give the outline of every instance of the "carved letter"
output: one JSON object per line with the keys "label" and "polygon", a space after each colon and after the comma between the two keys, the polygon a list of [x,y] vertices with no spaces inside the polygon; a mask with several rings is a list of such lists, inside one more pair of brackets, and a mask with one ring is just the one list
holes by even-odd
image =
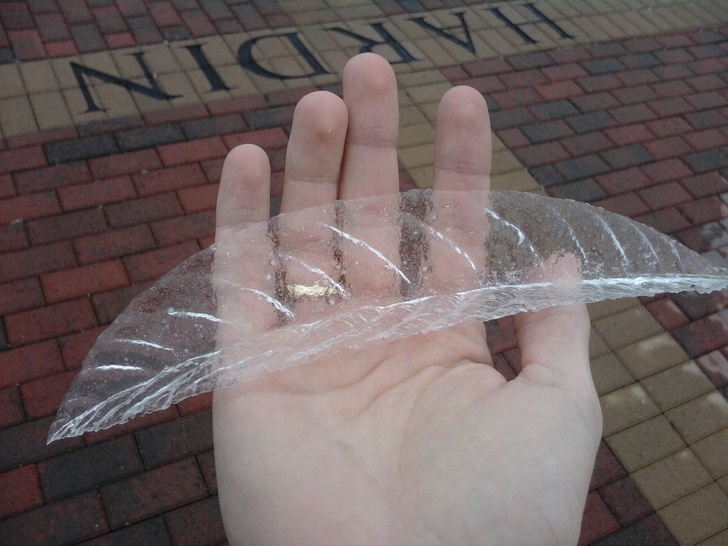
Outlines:
{"label": "carved letter", "polygon": [[475,54],[475,49],[469,29],[464,19],[464,12],[455,12],[452,14],[459,19],[460,23],[459,28],[463,31],[464,39],[462,40],[452,33],[446,32],[459,27],[455,26],[441,28],[437,27],[426,21],[424,17],[420,17],[409,19],[421,27],[432,31],[441,37],[446,39],[466,49],[471,53]]}
{"label": "carved letter", "polygon": [[402,59],[391,64],[410,63],[418,60],[398,41],[385,29],[383,23],[371,23],[370,25],[377,33],[381,39],[380,41],[375,40],[355,33],[346,29],[336,27],[327,29],[349,37],[359,41],[363,44],[359,51],[360,53],[371,52],[376,46],[388,46]]}
{"label": "carved letter", "polygon": [[[498,19],[515,32],[528,44],[534,44],[537,42],[533,38],[520,28],[520,26],[509,19],[501,12],[500,8],[496,7],[497,8],[489,8],[488,11],[492,12]],[[539,20],[545,23],[551,28],[563,39],[573,39],[573,36],[569,34],[550,19],[531,3],[527,3],[522,5],[533,13]]]}
{"label": "carved letter", "polygon": [[211,87],[211,91],[226,91],[230,89],[225,83],[220,75],[210,63],[207,57],[202,50],[202,45],[190,45],[185,47],[190,53],[205,76]]}
{"label": "carved letter", "polygon": [[94,100],[84,76],[91,78],[96,78],[106,83],[123,87],[131,92],[138,93],[159,100],[169,100],[183,95],[171,95],[164,92],[157,83],[152,73],[143,58],[144,53],[137,52],[132,54],[135,58],[142,69],[147,80],[149,87],[91,68],[72,62],[70,64],[86,102],[87,106],[86,113],[106,110],[97,106]]}
{"label": "carved letter", "polygon": [[[249,40],[243,43],[238,50],[238,59],[241,66],[258,75],[274,79],[283,80],[308,77],[330,74],[318,61],[311,51],[307,48],[298,35],[298,33],[285,33],[260,36]],[[262,40],[275,37],[287,39],[294,47],[311,69],[309,73],[295,75],[275,73],[262,67],[254,57],[253,52],[253,47]]]}

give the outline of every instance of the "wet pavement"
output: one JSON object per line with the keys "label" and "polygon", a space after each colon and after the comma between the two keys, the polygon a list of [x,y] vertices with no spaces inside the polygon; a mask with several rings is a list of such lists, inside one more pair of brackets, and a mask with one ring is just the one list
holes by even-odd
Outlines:
{"label": "wet pavement", "polygon": [[[719,1],[644,0],[475,2],[456,0],[265,0],[249,1],[33,0],[0,4],[0,544],[218,544],[226,541],[217,503],[210,423],[210,395],[203,395],[113,429],[45,446],[46,433],[61,399],[92,342],[134,296],[177,263],[210,244],[214,233],[214,207],[222,162],[229,149],[244,142],[264,147],[272,157],[274,203],[280,196],[285,148],[295,102],[314,88],[338,91],[345,60],[362,51],[375,51],[394,63],[401,90],[400,164],[402,189],[429,185],[436,104],[449,86],[467,83],[482,92],[490,105],[495,142],[493,186],[590,202],[655,227],[725,267],[728,248],[728,6]],[[728,298],[721,292],[707,296],[687,294],[605,302],[592,306],[592,366],[604,413],[604,433],[586,507],[580,544],[727,544],[728,535]],[[509,318],[487,325],[498,368],[509,377],[519,358]]]}

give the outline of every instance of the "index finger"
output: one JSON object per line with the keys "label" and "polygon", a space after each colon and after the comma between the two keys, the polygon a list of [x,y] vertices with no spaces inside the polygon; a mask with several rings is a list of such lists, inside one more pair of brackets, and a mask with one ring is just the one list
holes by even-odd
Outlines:
{"label": "index finger", "polygon": [[[488,234],[488,224],[482,210],[489,206],[488,192],[490,183],[492,138],[487,104],[481,94],[470,87],[461,86],[450,89],[443,97],[437,111],[434,174],[433,187],[436,191],[433,197],[431,218],[435,236],[430,238],[430,255],[432,263],[431,285],[437,290],[449,290],[462,291],[476,289],[487,265],[485,247]],[[438,191],[461,192],[438,195]]]}
{"label": "index finger", "polygon": [[486,102],[480,93],[471,87],[459,86],[448,90],[443,97],[437,110],[433,190],[490,190],[492,143],[490,121]]}

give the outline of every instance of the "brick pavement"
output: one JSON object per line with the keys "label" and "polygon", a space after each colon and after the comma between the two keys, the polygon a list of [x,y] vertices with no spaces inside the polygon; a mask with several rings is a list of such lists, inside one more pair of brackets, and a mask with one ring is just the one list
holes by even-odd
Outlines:
{"label": "brick pavement", "polygon": [[[285,147],[294,104],[303,94],[318,87],[338,91],[341,65],[368,43],[395,62],[402,90],[401,187],[428,185],[435,106],[443,91],[453,84],[470,84],[487,96],[495,135],[494,186],[587,201],[652,225],[724,266],[728,255],[728,11],[718,2],[494,2],[419,0],[157,1],[37,1],[0,3],[0,446],[0,542],[11,544],[217,544],[225,541],[218,509],[210,427],[210,395],[204,395],[115,428],[45,446],[45,435],[61,398],[92,342],[135,295],[187,256],[210,244],[213,236],[213,211],[222,161],[229,148],[244,142],[258,143],[272,155],[274,204],[280,194]],[[728,323],[725,293],[702,296],[683,294],[592,305],[592,366],[604,413],[604,433],[586,507],[580,544],[725,544],[728,540]],[[497,368],[510,378],[519,358],[509,318],[487,324]],[[239,55],[250,44],[247,66]]]}

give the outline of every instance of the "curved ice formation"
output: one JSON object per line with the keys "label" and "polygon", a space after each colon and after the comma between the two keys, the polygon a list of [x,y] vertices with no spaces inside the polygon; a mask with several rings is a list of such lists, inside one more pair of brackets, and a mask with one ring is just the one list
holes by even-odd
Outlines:
{"label": "curved ice formation", "polygon": [[99,338],[73,383],[50,430],[49,441],[110,427],[142,414],[163,409],[190,396],[256,377],[261,373],[303,364],[319,355],[345,349],[350,350],[447,327],[473,319],[484,320],[569,303],[682,291],[710,292],[728,287],[728,273],[659,232],[620,216],[581,203],[516,192],[437,192],[414,190],[394,197],[353,200],[282,215],[267,222],[226,229],[222,242],[191,257],[134,300]]}

